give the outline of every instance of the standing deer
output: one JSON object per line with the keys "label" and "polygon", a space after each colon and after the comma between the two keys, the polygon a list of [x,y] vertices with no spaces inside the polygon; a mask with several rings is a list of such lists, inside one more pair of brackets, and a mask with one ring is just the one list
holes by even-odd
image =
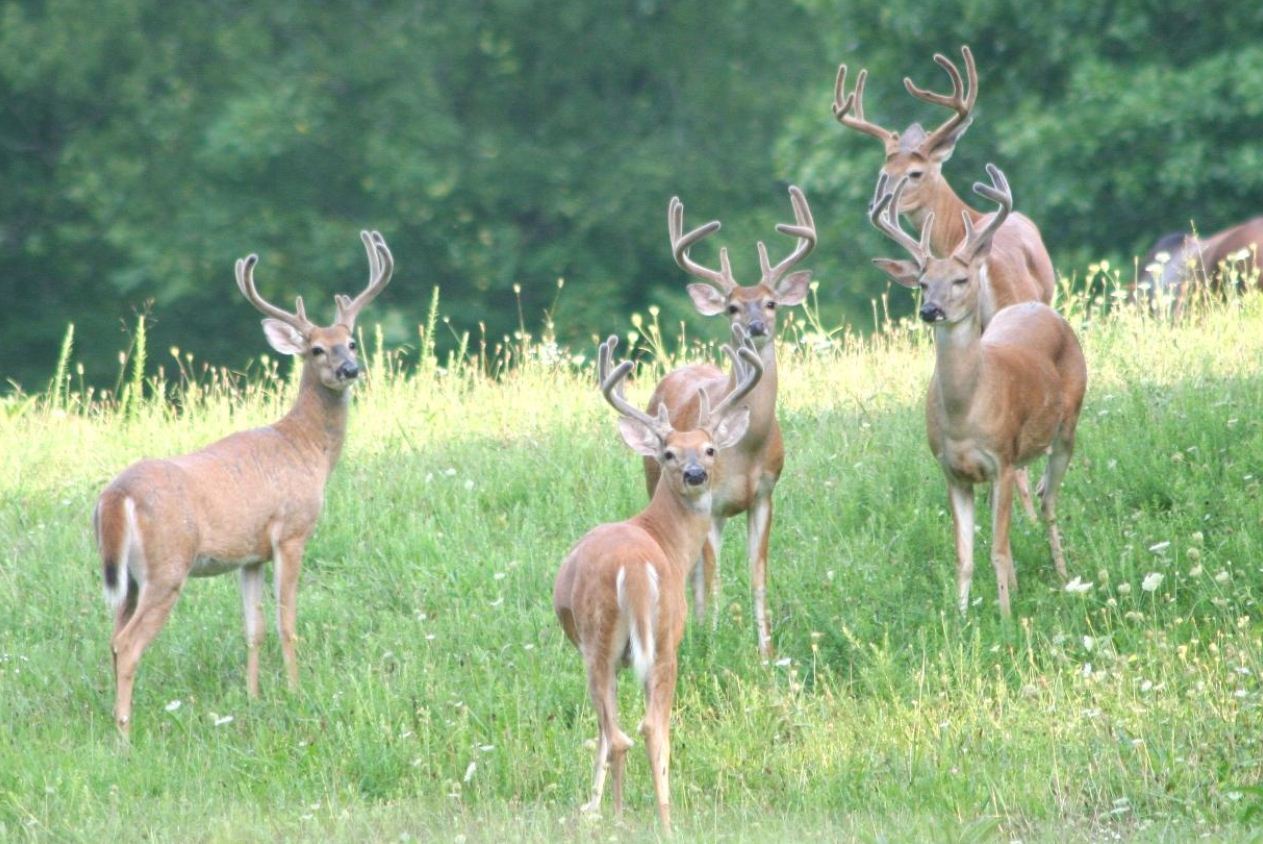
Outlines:
{"label": "standing deer", "polygon": [[736,406],[756,386],[764,367],[754,347],[744,338],[737,349],[726,345],[737,379],[735,388],[711,410],[705,392],[698,397],[699,413],[696,423],[682,429],[671,426],[664,407],[654,417],[632,406],[621,394],[621,384],[633,366],[626,360],[611,372],[611,359],[618,340],[613,335],[599,348],[598,373],[603,396],[620,413],[619,433],[630,448],[663,467],[648,507],[628,521],[598,526],[583,537],[565,557],[554,584],[554,609],[566,634],[583,655],[591,700],[597,713],[599,732],[592,796],[583,811],[599,810],[608,765],[613,767],[615,813],[621,815],[625,754],[633,741],[620,730],[617,720],[617,670],[630,663],[646,695],[646,712],[639,731],[644,735],[661,822],[669,830],[669,722],[677,675],[677,655],[686,617],[685,580],[711,525],[712,480],[719,470],[718,456],[741,440],[751,416],[749,408]]}
{"label": "standing deer", "polygon": [[[903,79],[906,90],[918,100],[951,109],[953,114],[929,134],[916,122],[900,133],[885,129],[864,118],[863,96],[868,70],[860,69],[854,91],[846,95],[847,64],[840,65],[836,81],[833,114],[841,124],[881,140],[887,157],[879,174],[878,187],[907,178],[907,187],[897,212],[906,215],[918,230],[930,219],[930,246],[937,254],[947,254],[957,246],[965,234],[965,222],[977,226],[984,214],[965,204],[942,175],[942,164],[950,158],[956,145],[971,124],[977,95],[977,71],[970,47],[961,46],[966,75],[964,80],[955,64],[943,54],[934,54],[934,61],[948,73],[952,86],[951,95],[939,94],[916,86],[908,76]],[[983,277],[979,295],[979,308],[983,329],[1000,309],[1019,302],[1036,301],[1051,304],[1055,288],[1055,275],[1052,263],[1036,224],[1023,214],[1016,213],[1008,217],[993,238],[1000,250],[1020,255],[1029,270],[1013,277]],[[1017,474],[1018,494],[1029,517],[1037,521],[1025,468]]]}
{"label": "standing deer", "polygon": [[[1222,280],[1221,264],[1227,264],[1247,280],[1260,268],[1260,251],[1263,247],[1263,217],[1256,217],[1203,238],[1181,232],[1165,235],[1151,249],[1139,266],[1141,280],[1151,280],[1156,291],[1166,292],[1174,300],[1174,316],[1182,315],[1190,287],[1195,284],[1211,285]],[[1157,262],[1157,253],[1167,251],[1169,258],[1164,262]]]}
{"label": "standing deer", "polygon": [[296,594],[304,549],[322,509],[326,481],[340,454],[345,434],[350,388],[359,375],[354,327],[357,315],[389,283],[394,261],[380,233],[361,232],[370,265],[369,286],[354,299],[336,295],[337,316],[333,326],[319,327],[308,320],[300,296],[293,314],[262,299],[253,280],[256,254],[235,262],[236,281],[243,296],[268,318],[262,321],[265,336],[277,352],[303,358],[300,390],[291,411],[274,425],[235,433],[196,452],[172,458],[140,460],[122,472],[103,490],[94,513],[95,534],[102,559],[106,597],[117,613],[111,643],[116,683],[115,720],[122,735],[129,734],[134,677],[141,654],[162,628],[187,578],[240,570],[247,649],[246,689],[252,698],[258,695],[258,650],[265,635],[262,611],[263,563],[273,561],[278,625],[290,689],[298,688],[296,652]]}
{"label": "standing deer", "polygon": [[875,263],[901,285],[922,289],[921,319],[934,325],[936,364],[925,404],[929,444],[946,477],[956,536],[958,602],[962,613],[967,607],[973,570],[974,484],[992,482],[993,527],[992,561],[997,577],[1000,609],[1004,617],[1010,615],[1010,592],[1018,586],[1009,541],[1012,496],[1016,470],[1051,449],[1047,467],[1038,489],[1056,571],[1064,580],[1066,568],[1055,512],[1057,493],[1073,451],[1075,432],[1086,386],[1086,365],[1077,338],[1067,322],[1043,302],[1027,302],[1003,308],[983,328],[980,306],[985,280],[1008,282],[1031,271],[1020,251],[998,241],[997,234],[1012,210],[1012,194],[1002,172],[988,164],[991,186],[975,182],[974,192],[1000,206],[996,212],[976,223],[965,215],[963,238],[945,259],[933,257],[931,242],[932,213],[923,223],[919,242],[900,228],[897,209],[908,179],[901,179],[892,193],[886,191],[886,181],[879,182],[879,198],[869,213],[872,224],[912,254],[914,260],[875,259]]}
{"label": "standing deer", "polygon": [[[759,350],[764,374],[750,396],[750,423],[742,440],[720,456],[715,487],[712,494],[712,526],[692,576],[695,616],[704,619],[707,601],[717,599],[717,572],[725,520],[747,512],[747,548],[759,653],[764,660],[773,656],[766,595],[767,559],[773,512],[772,494],[785,462],[783,442],[776,415],[777,369],[774,339],[777,309],[801,304],[809,291],[810,271],[786,272],[805,257],[816,245],[816,228],[807,202],[800,188],[790,186],[789,191],[796,224],[777,224],[777,231],[797,238],[793,251],[773,267],[763,242],[757,242],[762,277],[756,286],[740,286],[734,279],[726,248],[720,250],[720,270],[698,265],[688,254],[692,245],[720,228],[720,222],[712,221],[684,234],[683,205],[677,197],[669,203],[668,224],[673,257],[681,269],[705,281],[688,285],[688,292],[697,310],[704,315],[727,314],[731,324],[746,330]],[[701,392],[714,404],[738,384],[738,374],[728,376],[712,365],[684,366],[667,375],[654,391],[647,408],[652,415],[665,407],[676,430],[697,426]],[[660,468],[656,461],[646,457],[644,464],[647,485],[651,495],[657,485]]]}

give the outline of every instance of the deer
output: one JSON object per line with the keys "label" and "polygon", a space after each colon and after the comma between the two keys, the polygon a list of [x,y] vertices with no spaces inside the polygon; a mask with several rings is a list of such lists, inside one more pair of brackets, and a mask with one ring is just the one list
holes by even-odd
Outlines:
{"label": "deer", "polygon": [[[726,248],[719,250],[720,269],[702,266],[689,255],[693,245],[722,227],[716,220],[684,233],[684,207],[678,196],[671,199],[668,210],[669,239],[676,265],[703,282],[690,284],[686,289],[697,311],[705,316],[726,314],[731,324],[746,331],[759,352],[764,373],[749,397],[750,421],[742,441],[720,454],[716,484],[712,494],[712,525],[692,576],[694,616],[704,621],[708,601],[717,600],[719,560],[725,521],[744,512],[747,516],[747,550],[758,649],[761,659],[770,661],[773,651],[767,603],[768,547],[773,517],[772,495],[784,465],[784,445],[776,414],[777,374],[775,339],[777,309],[801,304],[809,292],[811,271],[787,272],[811,252],[817,241],[815,224],[805,196],[797,186],[788,187],[796,222],[777,224],[776,231],[796,238],[793,250],[773,266],[763,241],[756,243],[762,276],[757,284],[745,287],[736,283]],[[731,377],[709,363],[680,367],[663,378],[650,397],[648,412],[654,414],[665,408],[676,430],[698,425],[702,392],[714,404],[737,387],[739,379],[735,370]],[[650,496],[656,490],[661,469],[656,459],[644,459],[645,479]]]}
{"label": "deer", "polygon": [[627,447],[662,466],[649,506],[629,520],[596,526],[573,546],[562,562],[554,586],[553,606],[563,631],[583,656],[590,698],[596,711],[599,730],[591,799],[581,809],[585,812],[599,811],[608,768],[612,768],[615,814],[622,816],[625,755],[634,742],[619,728],[617,708],[617,671],[630,664],[647,701],[639,732],[644,736],[661,825],[670,831],[669,769],[671,712],[677,678],[677,657],[687,613],[685,579],[711,526],[713,484],[720,470],[720,455],[740,443],[753,412],[741,403],[764,375],[764,365],[753,345],[735,329],[736,346],[725,346],[736,376],[736,386],[712,407],[705,391],[699,392],[696,421],[683,428],[672,426],[664,406],[653,416],[631,405],[622,394],[622,384],[633,366],[630,360],[610,369],[618,338],[613,335],[599,347],[597,376],[603,397],[619,413],[618,430]]}
{"label": "deer", "polygon": [[[882,141],[886,155],[873,201],[879,200],[880,184],[893,184],[906,176],[909,182],[899,211],[920,229],[928,218],[935,224],[930,227],[930,244],[938,254],[947,254],[957,246],[964,234],[963,222],[966,216],[975,227],[984,214],[965,204],[942,175],[942,164],[949,160],[956,145],[972,123],[978,88],[978,77],[974,58],[969,46],[961,46],[965,76],[947,56],[936,52],[933,60],[948,74],[952,87],[951,94],[942,94],[917,86],[908,76],[903,79],[906,90],[916,99],[952,110],[949,117],[929,133],[918,123],[912,123],[901,133],[884,128],[864,118],[863,97],[868,69],[859,70],[854,90],[847,94],[847,64],[840,65],[835,84],[833,114],[840,124]],[[979,305],[984,329],[996,312],[1009,305],[1033,300],[1051,304],[1055,289],[1055,271],[1038,228],[1025,214],[1013,213],[994,236],[999,248],[1020,254],[1030,270],[1014,277],[984,278]],[[1026,470],[1017,474],[1018,495],[1030,520],[1037,521]]]}
{"label": "deer", "polygon": [[[1252,271],[1262,268],[1259,255],[1263,246],[1263,215],[1235,225],[1204,238],[1182,232],[1166,234],[1151,248],[1139,265],[1140,280],[1151,282],[1154,292],[1165,292],[1174,300],[1173,315],[1178,318],[1183,312],[1190,286],[1197,283],[1212,285],[1222,281],[1222,263],[1241,271],[1241,277],[1248,280]],[[1168,258],[1163,262],[1158,260],[1158,252],[1167,252]]]}
{"label": "deer", "polygon": [[880,196],[870,211],[871,223],[911,254],[912,260],[873,259],[897,283],[922,290],[921,320],[933,325],[936,361],[926,398],[927,439],[946,479],[955,530],[957,597],[961,614],[967,611],[973,571],[974,485],[990,482],[993,529],[991,554],[1002,617],[1011,615],[1010,593],[1018,587],[1009,539],[1013,489],[1017,470],[1049,451],[1047,466],[1037,490],[1056,572],[1064,581],[1067,571],[1056,514],[1058,492],[1072,455],[1087,379],[1086,363],[1074,330],[1057,312],[1042,302],[1026,301],[998,310],[984,329],[981,306],[986,279],[1012,281],[1012,276],[1031,272],[1022,252],[996,236],[1013,210],[1012,192],[1003,173],[992,164],[986,165],[991,184],[974,183],[973,192],[999,206],[995,212],[976,221],[962,214],[964,237],[945,258],[934,257],[932,243],[933,211],[922,223],[919,241],[900,227],[897,209],[909,179],[903,176],[890,192],[884,179],[878,185]]}
{"label": "deer", "polygon": [[165,459],[144,459],[126,468],[105,487],[94,510],[94,530],[102,564],[105,596],[115,615],[111,646],[116,686],[115,723],[124,739],[130,734],[134,682],[140,657],[164,625],[187,579],[239,571],[247,649],[246,678],[248,696],[255,699],[259,691],[259,653],[264,637],[262,602],[264,563],[272,561],[280,641],[291,692],[299,688],[296,648],[297,590],[305,547],[314,530],[323,506],[326,482],[340,455],[346,432],[351,387],[361,376],[354,330],[358,313],[381,293],[392,276],[394,260],[380,232],[361,232],[371,271],[368,285],[357,297],[335,296],[336,320],[323,328],[308,319],[300,296],[292,313],[270,303],[259,294],[253,276],[257,254],[235,261],[236,282],[241,293],[263,315],[263,333],[274,351],[302,360],[300,387],[290,412],[272,425],[234,433],[193,453]]}

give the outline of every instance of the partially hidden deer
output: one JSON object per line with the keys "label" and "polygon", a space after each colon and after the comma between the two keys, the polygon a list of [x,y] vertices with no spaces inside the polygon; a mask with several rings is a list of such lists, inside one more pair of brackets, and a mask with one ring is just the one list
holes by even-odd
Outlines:
{"label": "partially hidden deer", "polygon": [[1057,573],[1065,579],[1066,565],[1055,511],[1058,491],[1072,455],[1087,379],[1085,359],[1074,331],[1062,317],[1042,302],[1024,302],[998,310],[984,328],[980,305],[985,281],[1007,281],[1030,270],[1021,251],[999,241],[997,234],[1012,211],[1012,193],[1001,170],[987,164],[991,184],[974,183],[974,192],[998,205],[998,211],[977,221],[965,214],[962,240],[943,258],[934,257],[932,243],[933,212],[923,222],[919,241],[907,233],[899,225],[900,195],[909,183],[905,176],[890,192],[884,179],[869,217],[875,226],[912,255],[912,260],[875,259],[875,263],[899,284],[922,290],[921,318],[934,326],[936,363],[925,403],[929,445],[946,478],[955,531],[958,605],[962,613],[967,610],[973,571],[974,484],[992,483],[992,556],[1001,614],[1011,614],[1010,594],[1018,585],[1009,540],[1013,488],[1017,470],[1049,451],[1047,466],[1037,490]]}
{"label": "partially hidden deer", "polygon": [[[908,76],[903,79],[906,90],[918,100],[950,109],[953,114],[929,133],[918,123],[911,124],[901,133],[884,128],[864,118],[863,96],[868,70],[860,69],[853,92],[846,92],[847,64],[839,65],[832,113],[841,124],[882,141],[886,157],[878,178],[879,184],[894,184],[906,177],[907,183],[897,212],[907,216],[919,231],[929,219],[930,247],[938,254],[949,254],[965,236],[964,220],[976,227],[984,214],[964,203],[942,174],[942,165],[950,159],[956,145],[972,123],[978,88],[978,78],[973,53],[967,45],[961,48],[965,71],[964,79],[953,61],[936,52],[933,59],[948,74],[953,92],[944,95],[917,86]],[[998,310],[1019,302],[1036,301],[1051,304],[1055,289],[1055,275],[1051,259],[1036,225],[1022,213],[1010,214],[993,237],[1000,250],[1022,256],[1028,271],[1012,277],[996,276],[984,279],[979,294],[980,317],[984,329]],[[1019,497],[1029,517],[1037,521],[1026,472],[1022,469],[1017,476]]]}
{"label": "partially hidden deer", "polygon": [[354,332],[357,315],[389,284],[394,261],[380,232],[361,232],[371,270],[368,286],[355,298],[337,295],[335,323],[324,328],[309,322],[300,296],[292,313],[269,303],[258,294],[253,276],[257,255],[236,261],[236,282],[243,296],[268,318],[262,321],[265,336],[274,350],[303,360],[299,392],[289,413],[273,425],[235,433],[196,452],[171,458],[142,460],[125,469],[103,490],[94,512],[94,529],[103,567],[105,595],[116,614],[111,644],[116,684],[115,720],[124,737],[130,732],[133,686],[140,656],[164,625],[187,579],[238,570],[243,601],[247,654],[246,677],[248,695],[258,696],[259,652],[264,636],[262,605],[264,563],[272,561],[277,606],[277,622],[290,689],[298,688],[296,598],[303,553],[323,507],[326,481],[340,455],[346,431],[350,390],[360,374]]}
{"label": "partially hidden deer", "polygon": [[[1249,283],[1252,278],[1256,286],[1263,286],[1263,277],[1257,273],[1263,266],[1260,262],[1260,252],[1263,248],[1263,215],[1232,226],[1205,237],[1183,232],[1169,234],[1160,239],[1139,264],[1139,281],[1150,281],[1153,291],[1167,294],[1172,304],[1172,314],[1178,318],[1185,310],[1189,293],[1194,286],[1200,284],[1212,287],[1221,282],[1225,270],[1235,271],[1243,282]],[[1166,261],[1157,261],[1158,252],[1166,252]]]}
{"label": "partially hidden deer", "polygon": [[647,700],[642,727],[661,824],[670,830],[669,782],[670,716],[677,676],[677,655],[687,612],[685,580],[711,525],[713,483],[721,454],[742,440],[752,412],[741,403],[760,380],[764,366],[749,340],[726,348],[737,376],[737,386],[712,408],[704,391],[699,397],[699,414],[694,424],[679,429],[669,422],[665,408],[652,416],[631,405],[622,394],[622,383],[633,366],[628,360],[610,369],[617,338],[612,336],[599,348],[598,375],[603,396],[619,413],[619,433],[631,449],[662,466],[652,500],[642,512],[626,521],[598,526],[585,535],[566,555],[555,580],[554,608],[564,632],[581,653],[586,668],[588,691],[597,715],[599,733],[591,798],[583,811],[599,810],[607,772],[612,767],[615,813],[622,815],[625,756],[633,741],[619,728],[617,708],[617,671],[630,664]]}
{"label": "partially hidden deer", "polygon": [[[743,512],[747,513],[747,550],[758,650],[763,659],[770,659],[773,651],[767,601],[768,547],[773,518],[773,492],[783,468],[785,452],[776,412],[778,382],[775,340],[777,309],[799,305],[809,293],[810,271],[787,272],[814,248],[818,236],[806,198],[799,188],[791,186],[788,190],[795,216],[794,224],[777,224],[776,231],[796,238],[793,250],[773,266],[764,243],[757,242],[762,277],[756,285],[742,286],[735,281],[726,248],[719,250],[720,269],[703,266],[690,257],[691,246],[721,228],[716,220],[684,233],[683,205],[677,196],[670,201],[668,212],[669,236],[674,259],[683,270],[703,280],[686,288],[696,309],[705,316],[725,314],[732,324],[747,331],[761,356],[763,375],[749,397],[750,423],[742,440],[721,455],[712,500],[712,526],[692,577],[694,613],[703,620],[708,601],[717,602],[719,561],[725,521]],[[714,405],[738,385],[737,374],[727,375],[710,364],[684,366],[671,372],[658,384],[647,407],[652,415],[665,407],[677,430],[695,426],[703,392]],[[650,495],[656,487],[660,470],[657,462],[647,457],[643,463]]]}

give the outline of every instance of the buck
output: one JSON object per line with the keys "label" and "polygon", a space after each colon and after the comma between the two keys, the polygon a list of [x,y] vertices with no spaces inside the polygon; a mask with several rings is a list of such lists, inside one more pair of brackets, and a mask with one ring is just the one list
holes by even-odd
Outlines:
{"label": "buck", "polygon": [[974,192],[996,204],[999,210],[977,222],[963,216],[964,236],[946,258],[934,258],[931,242],[932,212],[923,223],[919,242],[900,227],[897,210],[908,179],[902,178],[891,193],[886,190],[886,179],[879,182],[879,197],[869,215],[874,225],[911,254],[914,260],[875,259],[875,263],[900,284],[922,290],[921,318],[934,326],[936,364],[925,403],[929,447],[945,473],[955,530],[958,602],[962,614],[967,609],[973,570],[974,485],[990,481],[993,525],[992,556],[1001,614],[1010,615],[1010,594],[1018,585],[1008,537],[1016,470],[1050,450],[1047,467],[1037,490],[1057,573],[1066,578],[1065,560],[1056,517],[1056,496],[1073,452],[1076,427],[1086,386],[1086,366],[1078,340],[1067,322],[1043,302],[1022,302],[998,311],[983,330],[980,305],[986,279],[1008,281],[1030,270],[1020,251],[998,241],[997,234],[1012,211],[1012,194],[1003,173],[989,163],[990,185],[975,183]]}
{"label": "buck", "polygon": [[739,347],[726,346],[738,383],[713,409],[704,391],[698,398],[699,412],[696,423],[684,428],[672,427],[664,408],[652,416],[632,406],[622,395],[621,385],[633,365],[627,360],[611,371],[611,361],[618,339],[612,335],[599,349],[598,374],[602,395],[618,411],[620,435],[631,449],[662,466],[651,502],[641,513],[626,521],[598,526],[583,537],[565,557],[554,584],[554,608],[564,632],[582,655],[599,729],[592,795],[583,811],[599,810],[608,767],[612,767],[615,813],[621,815],[625,755],[633,741],[619,729],[617,714],[617,670],[630,663],[647,701],[642,727],[661,824],[670,830],[669,783],[669,722],[677,676],[677,655],[686,617],[685,578],[710,528],[713,485],[721,455],[741,440],[752,413],[739,403],[752,391],[763,373],[763,364],[752,345],[737,335]]}
{"label": "buck", "polygon": [[[847,64],[840,65],[836,81],[833,114],[841,124],[882,141],[886,158],[879,175],[875,203],[883,184],[894,184],[906,177],[908,183],[897,211],[907,216],[916,228],[928,228],[931,248],[938,254],[949,254],[965,235],[965,222],[976,227],[984,214],[966,205],[943,176],[941,169],[972,122],[978,87],[977,69],[969,46],[961,46],[965,77],[948,57],[935,53],[934,60],[948,74],[952,87],[952,94],[939,94],[918,86],[905,76],[904,86],[915,99],[952,110],[951,116],[929,133],[917,122],[900,133],[883,128],[864,117],[863,96],[868,70],[860,69],[853,92],[846,94]],[[984,330],[996,312],[1012,304],[1036,300],[1051,305],[1055,287],[1055,273],[1048,253],[1036,224],[1020,212],[1008,216],[993,237],[1000,251],[1020,255],[1029,271],[1009,276],[984,277],[979,293],[979,313]],[[1018,494],[1030,519],[1037,520],[1025,470],[1017,473]]]}
{"label": "buck", "polygon": [[[760,355],[763,375],[749,397],[750,423],[742,440],[720,455],[716,482],[712,494],[712,525],[692,577],[695,616],[704,619],[707,602],[717,599],[719,559],[725,520],[747,512],[747,550],[759,654],[766,660],[772,656],[771,628],[767,608],[767,560],[773,515],[772,494],[784,466],[784,444],[776,416],[777,372],[775,341],[777,309],[801,304],[809,291],[810,271],[787,272],[814,248],[817,237],[811,211],[800,188],[788,188],[796,223],[776,225],[776,231],[797,238],[793,251],[773,266],[764,243],[757,242],[762,277],[757,285],[743,287],[735,282],[726,247],[719,251],[720,269],[702,266],[690,257],[690,247],[722,226],[713,220],[685,234],[683,227],[684,207],[678,197],[672,198],[668,212],[669,235],[674,260],[685,271],[703,280],[686,288],[696,309],[705,316],[727,314],[731,324],[747,331]],[[665,408],[676,430],[697,426],[703,392],[711,403],[719,402],[739,384],[736,371],[730,377],[712,365],[689,365],[673,371],[662,380],[651,397],[647,410],[653,415]],[[652,458],[643,460],[649,494],[657,488],[660,466]]]}
{"label": "buck", "polygon": [[235,262],[236,281],[243,296],[267,317],[262,323],[266,338],[275,351],[303,359],[299,392],[290,413],[271,426],[235,433],[196,452],[168,459],[145,459],[124,470],[102,492],[94,513],[94,528],[101,557],[106,597],[116,613],[111,641],[116,685],[115,720],[124,737],[130,732],[133,685],[140,656],[163,626],[187,579],[239,570],[245,620],[247,692],[252,697],[258,696],[258,652],[264,637],[262,601],[264,563],[272,560],[279,632],[290,689],[298,688],[296,649],[296,596],[304,549],[322,510],[326,481],[341,452],[347,423],[350,388],[360,374],[353,331],[358,313],[388,285],[394,260],[379,232],[361,232],[371,270],[368,286],[356,297],[336,296],[337,315],[334,324],[320,328],[307,319],[301,296],[293,313],[272,305],[259,295],[253,277],[256,254]]}

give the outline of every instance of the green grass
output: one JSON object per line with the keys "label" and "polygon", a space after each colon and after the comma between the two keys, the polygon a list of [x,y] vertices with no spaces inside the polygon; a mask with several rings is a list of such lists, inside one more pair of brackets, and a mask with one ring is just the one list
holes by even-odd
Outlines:
{"label": "green grass", "polygon": [[[1171,327],[1125,307],[1106,315],[1099,300],[1066,299],[1090,361],[1089,395],[1060,505],[1070,572],[1092,586],[1085,594],[1064,591],[1053,573],[1043,530],[1017,517],[1013,540],[1020,581],[1012,624],[999,621],[984,513],[972,607],[963,620],[953,610],[954,566],[944,483],[925,446],[922,397],[932,364],[931,342],[919,326],[895,324],[867,341],[839,333],[821,350],[819,325],[790,332],[782,350],[782,417],[789,458],[778,492],[770,571],[777,665],[756,659],[739,520],[728,529],[718,629],[691,626],[683,646],[673,737],[673,802],[681,838],[708,840],[954,840],[1248,839],[1263,765],[1259,590],[1263,585],[1263,297],[1250,295]],[[556,355],[549,344],[525,341],[483,363],[500,377],[427,358],[405,373],[399,355],[370,355],[371,381],[357,392],[349,440],[306,562],[300,598],[302,693],[286,694],[274,631],[264,652],[261,701],[246,699],[240,601],[234,576],[193,581],[140,667],[130,750],[114,736],[108,631],[89,519],[97,492],[137,457],[181,452],[283,413],[293,385],[266,362],[247,379],[194,370],[185,358],[141,400],[130,377],[124,402],[83,393],[64,362],[48,394],[0,403],[0,722],[0,839],[129,840],[652,840],[657,836],[648,772],[639,747],[629,756],[628,813],[621,827],[576,816],[588,790],[595,728],[579,660],[551,616],[551,582],[565,549],[593,524],[630,516],[644,503],[639,461],[619,444],[611,413],[592,384],[591,361]],[[623,721],[634,726],[642,707],[633,683],[623,678]],[[647,397],[655,367],[647,364],[631,394]],[[661,333],[640,323],[662,351]]]}

